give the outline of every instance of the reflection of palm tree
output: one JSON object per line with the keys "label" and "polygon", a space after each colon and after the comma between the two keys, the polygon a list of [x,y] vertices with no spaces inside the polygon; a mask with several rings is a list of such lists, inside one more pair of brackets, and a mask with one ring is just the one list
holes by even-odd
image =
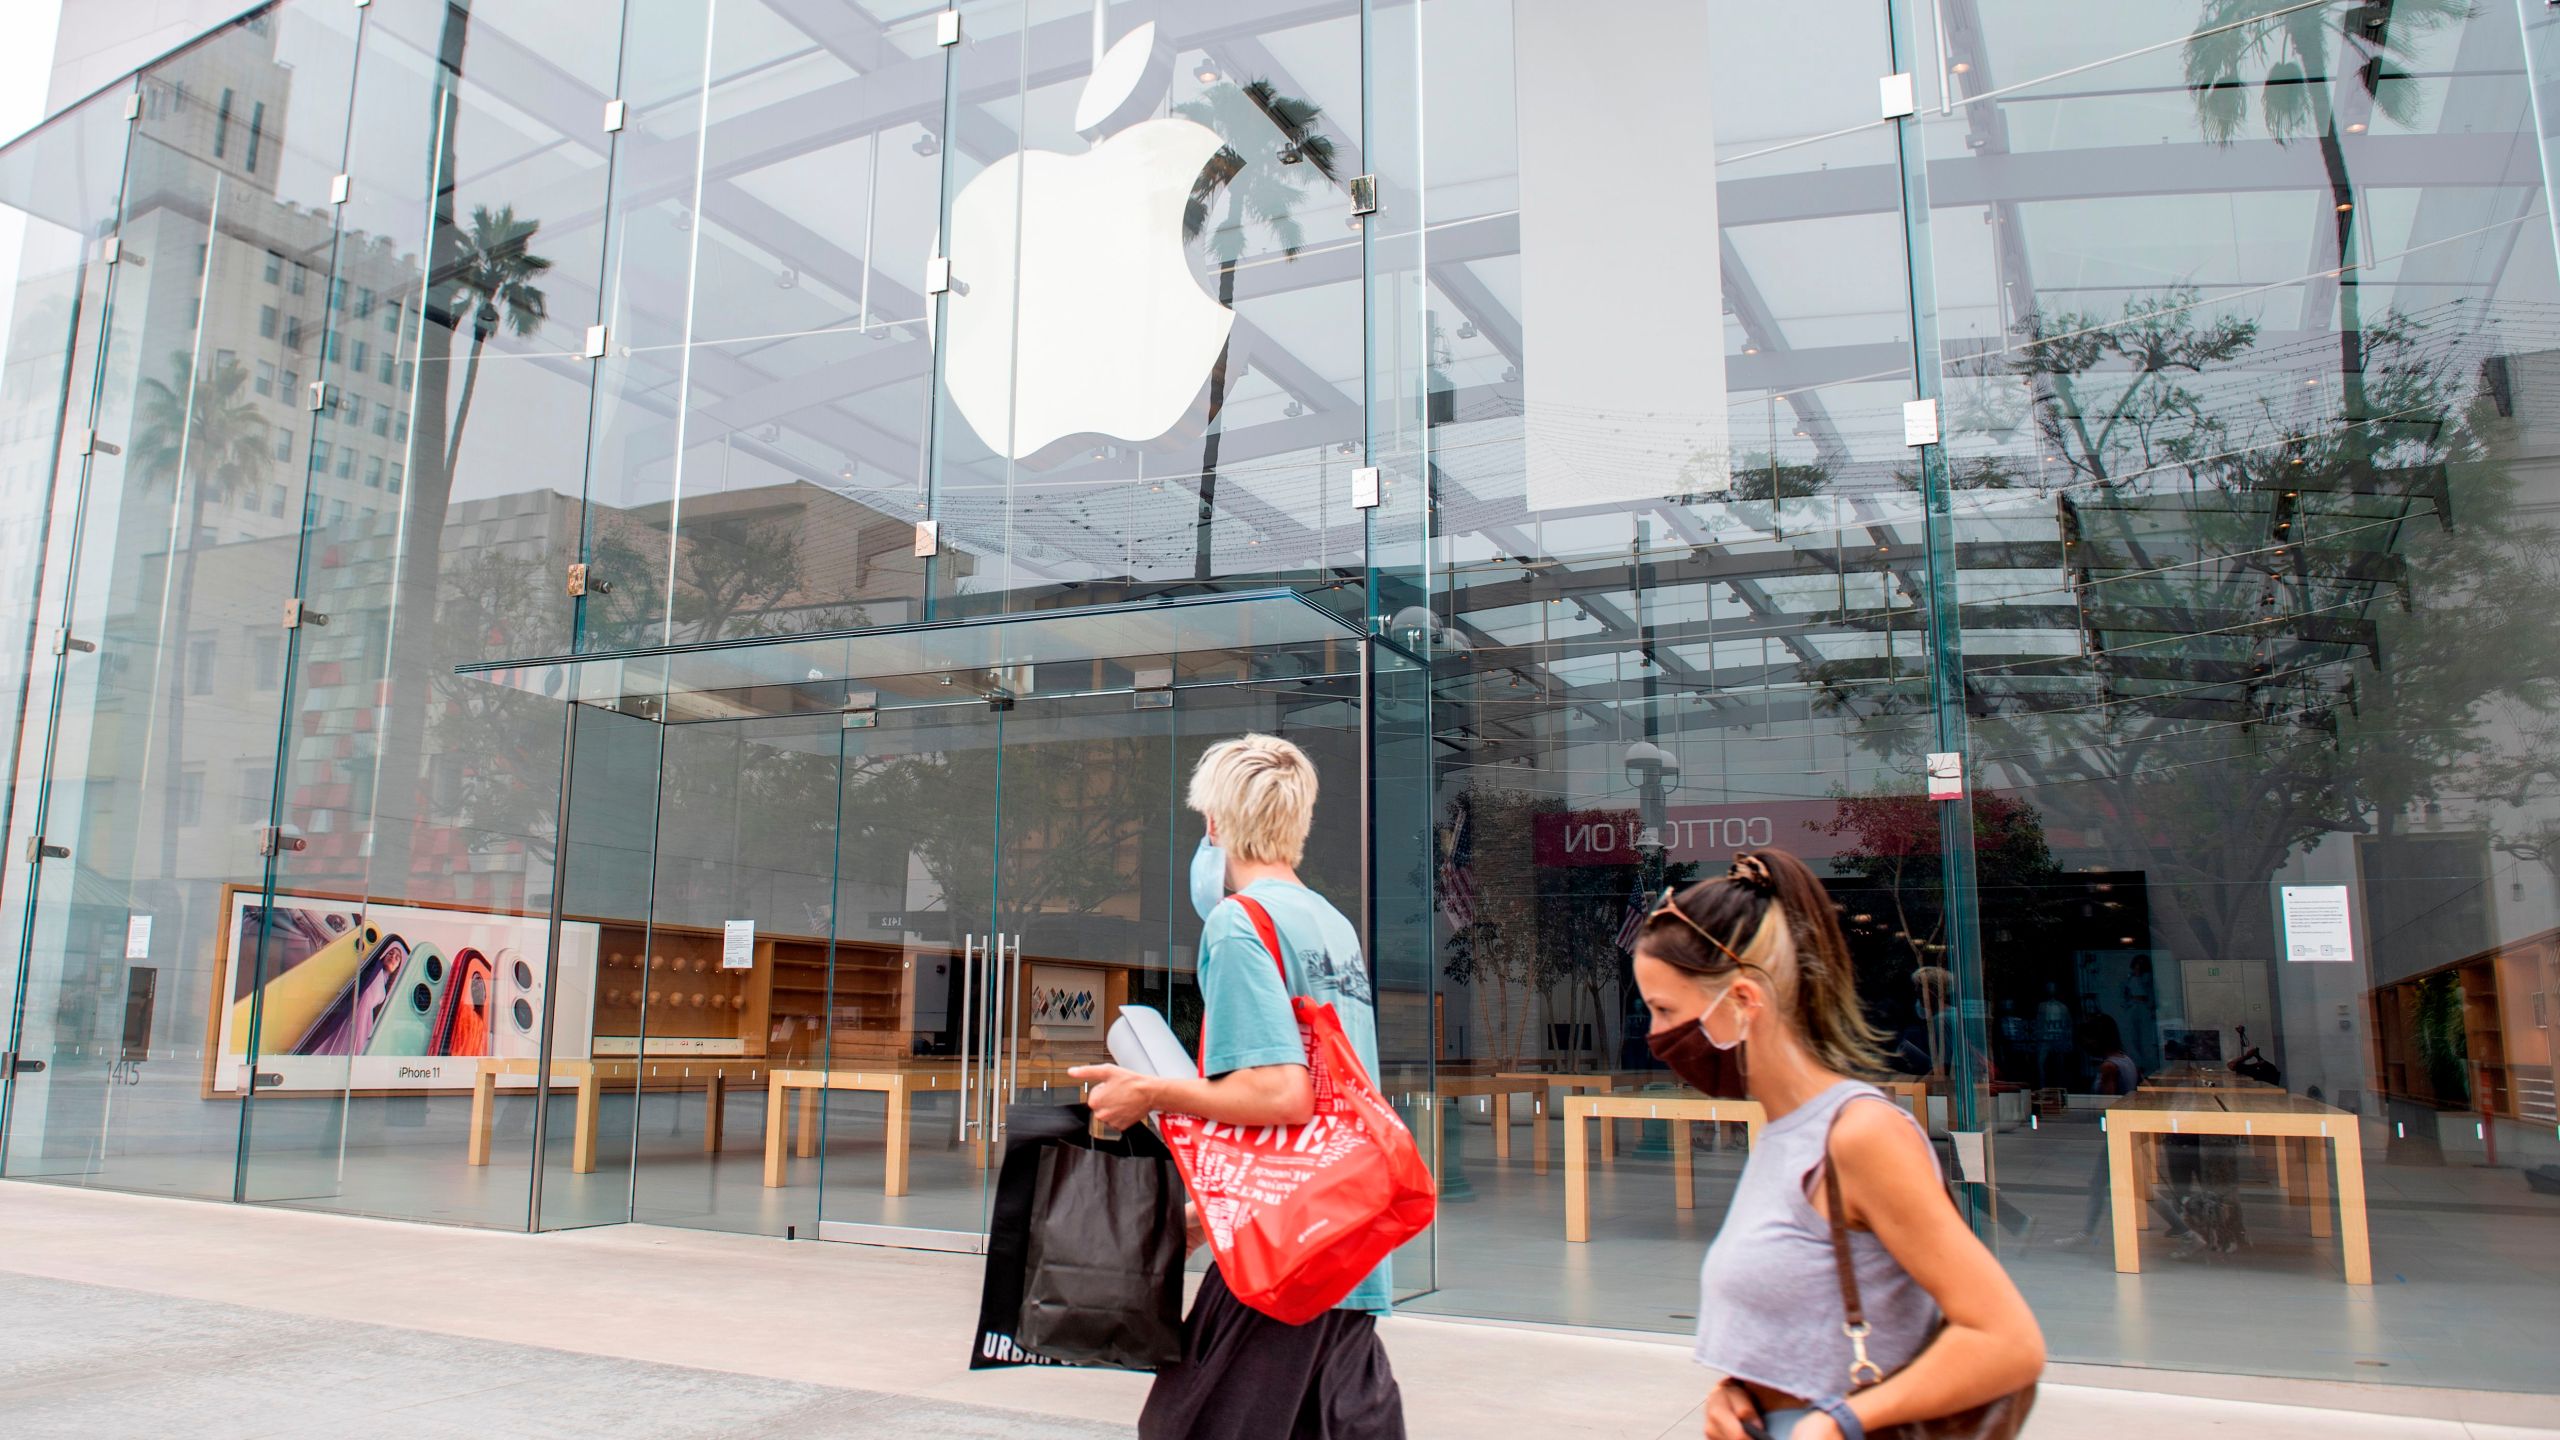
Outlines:
{"label": "reflection of palm tree", "polygon": [[[1334,142],[1316,130],[1321,108],[1301,99],[1280,95],[1267,78],[1243,84],[1223,83],[1172,109],[1175,113],[1205,126],[1227,141],[1194,181],[1184,220],[1185,239],[1198,240],[1206,230],[1210,211],[1223,193],[1226,212],[1208,241],[1218,265],[1218,300],[1222,307],[1233,309],[1236,270],[1246,250],[1246,222],[1262,223],[1279,239],[1284,256],[1294,259],[1304,241],[1293,211],[1316,177],[1328,185],[1336,180]],[[1211,424],[1204,441],[1194,578],[1210,579],[1216,475],[1223,430],[1221,416],[1229,375],[1231,344],[1220,352],[1209,379],[1208,407]]]}
{"label": "reflection of palm tree", "polygon": [[530,242],[541,226],[538,220],[518,220],[511,205],[494,212],[480,206],[474,208],[470,228],[459,237],[459,251],[444,282],[451,290],[449,310],[457,318],[467,307],[471,316],[471,341],[462,388],[446,443],[445,468],[448,474],[458,455],[485,345],[502,323],[517,337],[531,336],[547,316],[546,293],[532,282],[549,270],[553,261],[530,252]]}
{"label": "reflection of palm tree", "polygon": [[[399,787],[391,822],[376,824],[373,872],[395,886],[407,887],[412,820],[399,818],[418,808],[407,803],[418,791],[436,667],[434,616],[443,601],[441,552],[459,452],[485,345],[503,328],[520,337],[533,334],[547,316],[547,298],[537,282],[553,263],[529,248],[541,222],[517,219],[513,207],[474,207],[467,226],[458,215],[460,91],[471,18],[470,0],[450,0],[445,8],[430,120],[440,138],[431,175],[433,206],[423,299],[423,320],[406,519],[394,586],[394,614],[426,621],[425,639],[406,643],[421,652],[403,658],[395,641],[377,770],[380,785]],[[468,324],[470,339],[460,396],[448,415],[454,339]]]}
{"label": "reflection of palm tree", "polygon": [[[175,653],[166,740],[165,784],[174,784],[183,758],[186,700],[189,688],[185,627],[194,612],[194,586],[208,503],[229,500],[258,483],[265,470],[269,428],[247,391],[249,374],[237,361],[219,362],[199,376],[192,355],[181,349],[170,356],[171,380],[145,379],[140,383],[130,462],[146,484],[170,483],[173,501],[180,490],[187,494],[188,521],[176,544],[182,552],[166,628],[163,653]],[[163,874],[174,874],[178,836],[176,824],[163,825]]]}
{"label": "reflection of palm tree", "polygon": [[2410,42],[2469,15],[2466,0],[2345,0],[2339,12],[2293,0],[2208,0],[2185,47],[2185,75],[2205,138],[2214,144],[2232,144],[2246,123],[2253,84],[2263,131],[2280,144],[2309,134],[2317,140],[2331,194],[2334,218],[2341,385],[2348,421],[2368,419],[2354,242],[2354,193],[2332,95],[2331,68],[2352,47],[2364,57],[2355,77],[2375,110],[2404,127],[2415,122],[2422,99],[2410,77]]}

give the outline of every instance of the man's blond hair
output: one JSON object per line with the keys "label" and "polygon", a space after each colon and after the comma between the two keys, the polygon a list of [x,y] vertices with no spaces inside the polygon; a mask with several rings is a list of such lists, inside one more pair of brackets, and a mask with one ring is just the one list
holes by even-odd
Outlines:
{"label": "man's blond hair", "polygon": [[1214,823],[1221,845],[1233,858],[1260,863],[1300,864],[1311,825],[1319,786],[1310,758],[1295,744],[1274,736],[1252,733],[1216,744],[1204,753],[1191,774],[1187,805]]}

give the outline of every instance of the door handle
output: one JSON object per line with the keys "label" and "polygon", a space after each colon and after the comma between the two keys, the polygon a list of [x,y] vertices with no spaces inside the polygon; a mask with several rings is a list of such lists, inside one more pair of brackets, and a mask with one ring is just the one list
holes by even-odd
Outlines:
{"label": "door handle", "polygon": [[1006,1042],[1001,1059],[1006,1075],[1004,1095],[1008,1104],[1017,1096],[1019,1083],[1019,1054],[1021,1019],[1021,943],[1018,933],[1012,937],[1011,963],[1008,969],[1007,992],[1005,1003]]}
{"label": "door handle", "polygon": [[972,1013],[976,1003],[973,994],[976,970],[977,936],[964,936],[964,970],[962,991],[959,1000],[960,1018],[959,1065],[959,1139],[964,1142],[969,1138],[972,1122],[970,1079],[977,1059],[972,1051]]}

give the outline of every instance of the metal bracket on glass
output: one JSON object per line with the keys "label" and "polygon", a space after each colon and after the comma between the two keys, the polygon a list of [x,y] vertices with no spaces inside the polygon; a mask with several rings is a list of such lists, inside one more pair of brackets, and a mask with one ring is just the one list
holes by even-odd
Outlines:
{"label": "metal bracket on glass", "polygon": [[938,521],[926,520],[916,522],[913,549],[914,557],[927,558],[938,555],[939,545]]}
{"label": "metal bracket on glass", "polygon": [[1172,667],[1168,666],[1139,669],[1134,672],[1133,709],[1141,710],[1171,708],[1175,702]]}
{"label": "metal bracket on glass", "polygon": [[143,96],[138,89],[128,93],[125,104],[124,117],[128,122],[140,120],[143,112]]}
{"label": "metal bracket on glass", "polygon": [[594,360],[603,358],[608,351],[609,331],[607,325],[599,324],[588,327],[582,352],[582,358]]}
{"label": "metal bracket on glass", "polygon": [[1375,174],[1363,174],[1352,178],[1348,185],[1351,204],[1351,213],[1356,216],[1363,216],[1375,213],[1378,209],[1377,180]]}
{"label": "metal bracket on glass", "polygon": [[347,202],[351,195],[351,176],[345,172],[332,177],[331,186],[331,203],[341,205]]}
{"label": "metal bracket on glass", "polygon": [[1378,466],[1356,468],[1352,474],[1352,504],[1355,509],[1377,508],[1381,502],[1381,474]]}
{"label": "metal bracket on glass", "polygon": [[112,265],[118,263],[121,255],[120,236],[110,235],[101,242],[101,264]]}
{"label": "metal bracket on glass", "polygon": [[56,635],[52,652],[58,656],[73,652],[84,653],[94,653],[98,647],[95,642],[78,639],[67,629],[58,629]]}
{"label": "metal bracket on glass", "polygon": [[942,47],[954,46],[961,40],[961,14],[956,8],[939,12],[936,17],[936,45]]}
{"label": "metal bracket on glass", "polygon": [[1958,752],[1930,752],[1926,759],[1928,793],[1930,800],[1958,800],[1964,797],[1963,756]]}
{"label": "metal bracket on glass", "polygon": [[605,102],[603,130],[608,133],[617,133],[624,129],[627,122],[628,106],[624,99],[616,98]]}
{"label": "metal bracket on glass", "polygon": [[315,413],[322,411],[327,407],[328,393],[326,381],[314,380],[307,387],[307,409]]}
{"label": "metal bracket on glass", "polygon": [[307,847],[307,842],[302,836],[286,833],[283,827],[270,825],[258,827],[258,853],[263,857],[272,857],[283,853],[304,851]]}
{"label": "metal bracket on glass", "polygon": [[281,621],[282,629],[296,629],[306,625],[315,626],[325,626],[329,619],[325,614],[308,608],[300,597],[292,597],[283,602]]}
{"label": "metal bracket on glass", "polygon": [[47,859],[68,859],[71,853],[67,847],[48,843],[41,835],[28,838],[26,849],[26,860],[32,864],[38,864]]}
{"label": "metal bracket on glass", "polygon": [[569,597],[580,597],[592,594],[600,595],[610,593],[611,585],[609,581],[591,573],[589,565],[585,563],[574,563],[567,567],[566,592]]}
{"label": "metal bracket on glass", "polygon": [[926,293],[936,295],[947,293],[953,288],[950,260],[942,256],[928,257],[925,285]]}
{"label": "metal bracket on glass", "polygon": [[1908,448],[1940,443],[1940,426],[1938,402],[1932,398],[1906,402],[1903,407],[1904,443]]}
{"label": "metal bracket on glass", "polygon": [[114,456],[122,454],[120,447],[98,436],[94,429],[83,429],[79,434],[77,453],[84,455],[100,454]]}
{"label": "metal bracket on glass", "polygon": [[1906,72],[1879,77],[1879,90],[1881,119],[1892,120],[1911,116],[1917,113],[1915,77],[1910,73]]}
{"label": "metal bracket on glass", "polygon": [[848,730],[873,728],[877,722],[878,696],[876,691],[860,691],[849,694],[841,709],[841,728]]}

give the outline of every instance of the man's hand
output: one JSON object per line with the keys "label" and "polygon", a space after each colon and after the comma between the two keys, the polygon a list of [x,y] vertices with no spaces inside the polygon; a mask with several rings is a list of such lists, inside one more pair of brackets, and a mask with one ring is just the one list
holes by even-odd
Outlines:
{"label": "man's hand", "polygon": [[1154,1094],[1154,1077],[1139,1074],[1108,1063],[1070,1068],[1068,1076],[1087,1085],[1086,1102],[1098,1120],[1116,1130],[1128,1130],[1145,1121],[1156,1110],[1162,1108]]}

